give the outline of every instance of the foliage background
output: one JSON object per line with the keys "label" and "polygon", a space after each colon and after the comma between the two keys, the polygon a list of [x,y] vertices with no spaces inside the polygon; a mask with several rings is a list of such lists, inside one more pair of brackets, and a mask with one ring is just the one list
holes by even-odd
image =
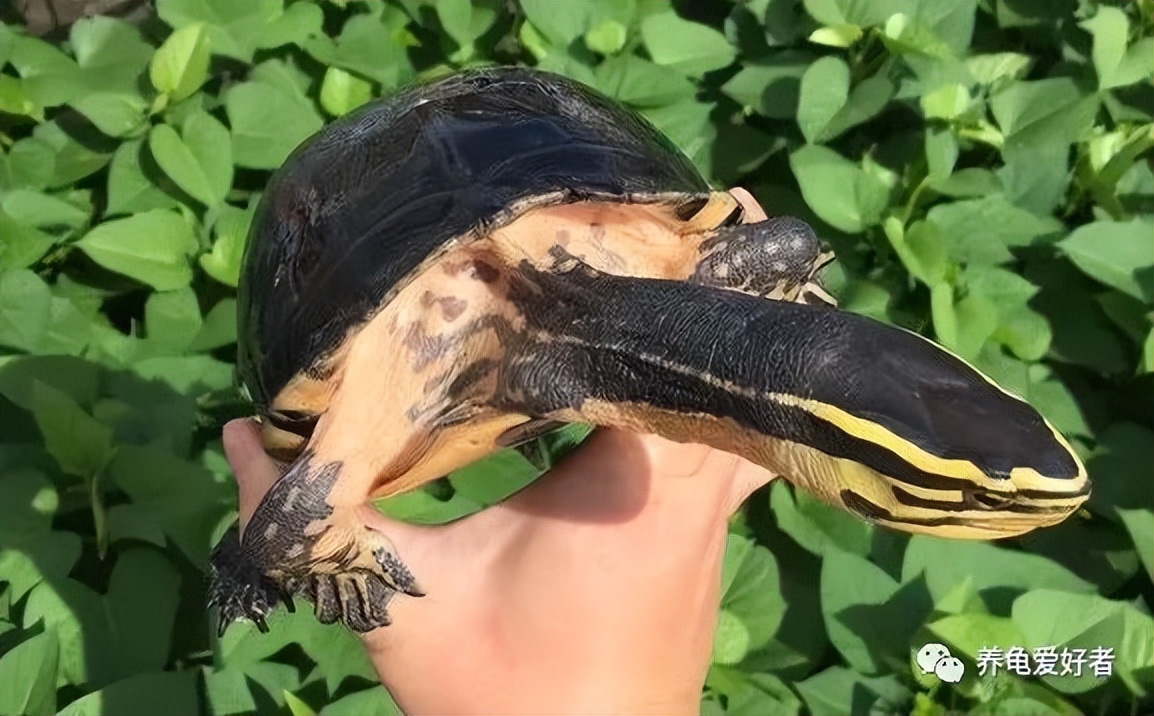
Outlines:
{"label": "foliage background", "polygon": [[[218,442],[220,425],[247,410],[233,379],[235,284],[251,209],[271,169],[323,123],[405,82],[478,62],[527,63],[576,77],[641,110],[687,152],[718,186],[745,185],[773,212],[809,219],[839,253],[829,283],[847,308],[930,334],[1030,400],[1069,436],[1089,463],[1095,492],[1087,510],[1056,529],[1000,544],[950,542],[878,530],[778,484],[754,496],[731,530],[722,615],[702,710],[708,714],[1134,714],[1154,709],[1154,500],[1150,469],[1154,438],[1154,174],[1150,169],[1154,3],[1059,0],[759,0],[674,3],[669,0],[364,1],[158,0],[141,22],[95,16],[43,40],[24,34],[10,10],[0,38],[0,714],[394,714],[353,638],[302,613],[278,615],[266,637],[238,625],[220,641],[210,638],[203,606],[203,575],[210,546],[234,515],[234,487]],[[386,506],[394,514],[435,522],[474,511],[532,479],[574,436],[552,437],[526,457],[512,451]],[[1112,678],[976,676],[978,647],[1113,646]],[[952,687],[911,669],[911,652],[927,640],[944,641],[968,664],[967,677]]]}

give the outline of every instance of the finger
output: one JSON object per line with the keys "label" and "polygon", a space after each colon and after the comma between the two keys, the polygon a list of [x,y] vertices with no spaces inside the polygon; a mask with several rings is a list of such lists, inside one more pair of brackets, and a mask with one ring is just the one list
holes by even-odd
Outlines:
{"label": "finger", "polygon": [[279,471],[274,461],[264,452],[261,441],[259,425],[252,419],[239,419],[231,421],[224,427],[222,439],[226,457],[237,479],[239,492],[238,504],[241,524],[246,524],[266,493],[279,477]]}
{"label": "finger", "polygon": [[738,201],[745,211],[745,223],[754,223],[767,220],[768,216],[764,210],[750,192],[742,188],[734,188],[729,191]]}

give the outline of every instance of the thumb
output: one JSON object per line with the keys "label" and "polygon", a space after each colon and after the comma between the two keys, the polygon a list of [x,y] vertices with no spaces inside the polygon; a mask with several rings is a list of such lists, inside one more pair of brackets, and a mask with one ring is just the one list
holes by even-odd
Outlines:
{"label": "thumb", "polygon": [[259,424],[253,419],[239,419],[228,422],[223,429],[222,440],[226,457],[237,479],[239,491],[238,505],[242,529],[252,516],[264,496],[281,475],[277,465],[263,450]]}

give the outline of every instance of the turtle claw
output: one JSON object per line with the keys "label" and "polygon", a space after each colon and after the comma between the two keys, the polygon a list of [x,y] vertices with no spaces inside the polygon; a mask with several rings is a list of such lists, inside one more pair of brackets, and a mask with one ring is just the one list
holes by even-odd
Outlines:
{"label": "turtle claw", "polygon": [[334,508],[324,501],[339,472],[339,464],[327,464],[314,469],[307,452],[270,490],[249,521],[241,539],[236,526],[227,533],[212,555],[208,604],[219,608],[218,634],[234,621],[248,618],[263,632],[268,632],[267,617],[281,600],[293,612],[293,597],[299,595],[313,601],[317,620],[327,624],[339,621],[361,633],[389,624],[386,606],[397,593],[424,596],[412,574],[398,558],[394,546],[383,533],[366,527],[358,508]]}
{"label": "turtle claw", "polygon": [[261,571],[244,551],[240,540],[238,528],[234,526],[226,534],[211,556],[207,604],[218,608],[217,635],[221,638],[230,624],[241,619],[247,619],[255,623],[260,631],[268,633],[266,618],[281,598],[281,591],[278,585]]}
{"label": "turtle claw", "polygon": [[340,572],[311,575],[306,593],[313,600],[318,621],[326,624],[341,621],[355,631],[362,633],[391,624],[386,606],[398,592],[415,597],[425,596],[412,574],[396,555],[386,536],[370,530],[360,535],[361,549],[368,553],[360,560],[354,560],[357,565]]}

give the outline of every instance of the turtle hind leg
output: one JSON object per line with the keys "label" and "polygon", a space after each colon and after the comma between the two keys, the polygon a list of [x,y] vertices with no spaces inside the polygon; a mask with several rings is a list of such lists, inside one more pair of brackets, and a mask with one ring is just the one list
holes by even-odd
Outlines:
{"label": "turtle hind leg", "polygon": [[395,548],[383,534],[366,526],[357,507],[333,507],[326,501],[341,472],[340,462],[317,466],[311,453],[305,452],[263,498],[241,536],[231,530],[213,554],[210,602],[220,607],[220,632],[236,619],[248,618],[265,631],[264,620],[281,598],[291,605],[291,596],[300,595],[314,601],[316,616],[323,623],[341,622],[362,633],[390,623],[386,607],[398,591],[413,596],[423,595],[412,575],[397,556]]}
{"label": "turtle hind leg", "polygon": [[238,527],[234,525],[225,535],[212,554],[208,588],[208,606],[218,608],[217,635],[222,637],[228,625],[237,620],[246,619],[252,620],[263,633],[269,631],[265,620],[282,596],[280,588],[275,581],[264,575],[246,554],[241,544]]}

